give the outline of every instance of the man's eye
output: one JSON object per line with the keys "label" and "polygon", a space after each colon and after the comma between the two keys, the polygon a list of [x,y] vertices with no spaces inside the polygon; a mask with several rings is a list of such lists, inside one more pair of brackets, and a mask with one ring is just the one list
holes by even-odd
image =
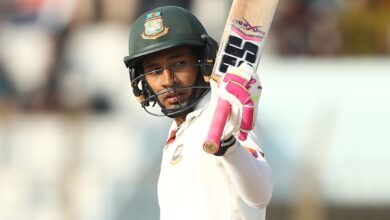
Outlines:
{"label": "man's eye", "polygon": [[173,65],[176,66],[183,66],[187,64],[185,61],[179,61],[181,62],[177,62]]}
{"label": "man's eye", "polygon": [[172,70],[173,69],[177,69],[184,68],[187,66],[187,63],[184,61],[180,62],[176,62],[175,64],[171,65]]}
{"label": "man's eye", "polygon": [[163,72],[163,69],[155,69],[150,71],[146,74],[151,74],[155,75],[159,74]]}

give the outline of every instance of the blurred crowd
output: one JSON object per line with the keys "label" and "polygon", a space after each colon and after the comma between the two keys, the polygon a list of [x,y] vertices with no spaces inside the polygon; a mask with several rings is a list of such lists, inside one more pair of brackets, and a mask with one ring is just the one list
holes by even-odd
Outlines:
{"label": "blurred crowd", "polygon": [[[73,0],[8,0],[0,2],[0,111],[16,110],[27,111],[61,111],[74,112],[80,110],[103,112],[114,109],[119,103],[117,91],[129,94],[130,90],[117,90],[120,84],[125,89],[128,84],[122,82],[125,69],[119,64],[126,53],[128,31],[134,18],[147,10],[162,5],[175,4],[192,10],[195,1],[172,1],[167,0],[153,1],[123,0],[89,0],[85,1]],[[271,32],[272,49],[275,54],[281,56],[352,56],[361,55],[378,56],[390,54],[390,4],[388,0],[292,0],[288,1],[280,1]],[[231,0],[224,3],[228,8]],[[119,54],[116,58],[110,54]],[[212,20],[205,17],[203,21]],[[211,4],[206,1],[200,1],[206,4]]]}
{"label": "blurred crowd", "polygon": [[283,55],[334,56],[378,56],[390,54],[390,1],[386,0],[293,0],[283,2],[278,9],[279,10],[272,30],[276,39],[276,49],[278,54]]}

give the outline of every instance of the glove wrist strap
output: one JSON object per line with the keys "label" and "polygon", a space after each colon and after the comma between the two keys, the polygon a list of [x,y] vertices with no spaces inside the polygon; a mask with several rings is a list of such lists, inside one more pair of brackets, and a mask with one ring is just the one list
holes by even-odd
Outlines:
{"label": "glove wrist strap", "polygon": [[220,148],[219,148],[218,152],[214,153],[215,156],[223,156],[229,148],[235,144],[236,143],[236,139],[233,135],[231,136],[227,139],[225,140],[221,140],[220,144]]}

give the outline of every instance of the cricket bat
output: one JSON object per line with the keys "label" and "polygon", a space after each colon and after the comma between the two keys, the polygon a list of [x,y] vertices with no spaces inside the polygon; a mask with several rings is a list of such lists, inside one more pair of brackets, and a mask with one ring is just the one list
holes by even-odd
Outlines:
{"label": "cricket bat", "polygon": [[[233,66],[238,67],[245,62],[253,67],[256,72],[258,67],[264,43],[267,37],[278,1],[279,0],[233,0],[232,5],[227,20],[217,54],[211,80],[219,81],[226,72],[229,66]],[[218,152],[220,146],[220,142],[226,122],[229,116],[231,109],[230,103],[220,98],[219,98],[203,148],[205,152],[212,154]]]}

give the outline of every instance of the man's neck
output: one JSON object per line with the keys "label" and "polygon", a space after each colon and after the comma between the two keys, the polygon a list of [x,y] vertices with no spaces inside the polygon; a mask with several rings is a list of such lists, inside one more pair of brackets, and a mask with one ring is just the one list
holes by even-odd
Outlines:
{"label": "man's neck", "polygon": [[177,127],[181,125],[185,120],[186,116],[182,116],[178,117],[174,119],[176,123]]}

